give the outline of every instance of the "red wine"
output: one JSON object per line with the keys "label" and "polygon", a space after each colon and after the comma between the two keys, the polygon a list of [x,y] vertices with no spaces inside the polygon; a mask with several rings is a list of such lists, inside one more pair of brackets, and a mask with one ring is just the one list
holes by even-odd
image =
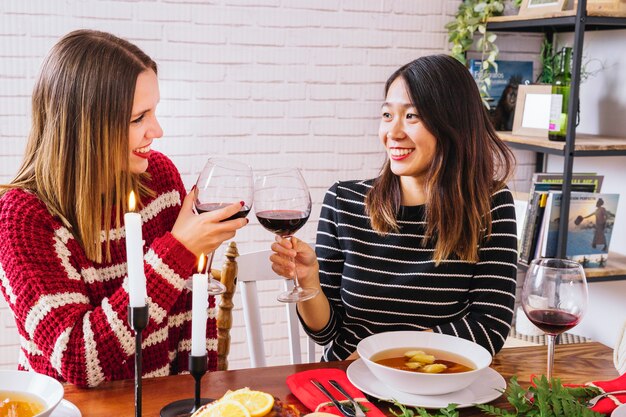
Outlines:
{"label": "red wine", "polygon": [[[232,204],[226,203],[206,203],[204,204],[196,205],[195,208],[199,215],[200,214],[207,212],[213,211],[227,207]],[[228,218],[221,221],[226,221],[246,217],[250,211],[250,207],[246,205],[241,207],[240,211],[236,213]]]}
{"label": "red wine", "polygon": [[580,317],[573,314],[557,310],[533,310],[527,314],[530,321],[539,328],[548,334],[555,335],[562,333],[572,328],[578,324]]}
{"label": "red wine", "polygon": [[310,214],[297,210],[268,210],[256,213],[256,216],[262,226],[269,231],[274,233],[282,237],[291,236],[305,224]]}

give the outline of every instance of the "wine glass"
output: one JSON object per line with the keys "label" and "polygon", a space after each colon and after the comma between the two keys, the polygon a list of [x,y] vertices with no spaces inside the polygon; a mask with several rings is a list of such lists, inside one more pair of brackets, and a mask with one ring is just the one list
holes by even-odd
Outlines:
{"label": "wine glass", "polygon": [[[254,187],[252,169],[246,164],[227,158],[214,157],[208,159],[197,180],[195,194],[194,209],[199,214],[224,208],[236,202],[243,202],[240,211],[223,221],[246,217],[251,209],[254,195]],[[207,269],[209,280],[208,293],[212,295],[223,294],[226,290],[225,286],[210,275],[214,252],[208,256]],[[192,290],[192,280],[188,280],[185,287]]]}
{"label": "wine glass", "polygon": [[[269,231],[281,237],[290,239],[308,220],[311,210],[311,199],[307,184],[297,167],[268,172],[255,178],[255,188],[254,195],[256,216],[262,226]],[[307,300],[316,296],[320,290],[312,288],[303,288],[298,285],[297,271],[294,277],[294,286],[292,290],[286,291],[278,295],[278,301],[290,303]]]}
{"label": "wine glass", "polygon": [[556,336],[574,327],[579,323],[586,311],[588,298],[588,289],[584,270],[578,262],[562,259],[543,258],[533,260],[527,271],[523,287],[521,302],[525,313],[531,322],[546,333],[548,342],[547,374],[548,380],[552,381],[555,343]]}

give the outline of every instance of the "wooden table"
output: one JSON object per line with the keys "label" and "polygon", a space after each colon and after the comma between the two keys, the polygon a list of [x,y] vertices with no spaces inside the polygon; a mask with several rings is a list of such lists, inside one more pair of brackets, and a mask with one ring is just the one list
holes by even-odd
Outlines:
{"label": "wooden table", "polygon": [[[202,389],[202,397],[217,398],[221,396],[229,389],[236,389],[247,386],[251,388],[266,391],[287,402],[295,405],[304,413],[309,411],[290,393],[284,379],[292,373],[309,369],[334,367],[346,369],[350,362],[338,362],[295,365],[217,372],[209,373],[203,378]],[[618,376],[612,361],[612,350],[599,343],[557,345],[554,373],[565,383],[582,383],[593,380],[603,380],[612,379]],[[133,381],[126,380],[103,384],[96,389],[81,389],[71,385],[65,386],[65,398],[73,403],[81,410],[83,417],[133,416],[134,412],[134,398]],[[494,359],[492,367],[503,375],[507,381],[516,374],[520,383],[527,386],[532,374],[540,375],[545,373],[546,361],[546,346],[503,349]],[[192,377],[188,375],[143,379],[143,416],[159,416],[160,409],[171,402],[193,396],[194,382]],[[472,407],[461,411],[461,417],[478,416],[485,416],[478,410]],[[502,407],[508,403],[501,397],[491,404]],[[378,404],[381,410],[387,411],[389,407],[387,403],[382,402]]]}

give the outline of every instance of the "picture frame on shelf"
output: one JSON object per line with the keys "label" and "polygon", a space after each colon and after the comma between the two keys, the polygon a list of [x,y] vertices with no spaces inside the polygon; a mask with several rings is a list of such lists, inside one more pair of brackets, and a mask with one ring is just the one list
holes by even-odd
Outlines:
{"label": "picture frame on shelf", "polygon": [[566,5],[567,1],[565,0],[523,0],[519,12],[519,16],[528,16],[526,15],[535,16],[548,15],[557,12],[563,11]]}
{"label": "picture frame on shelf", "polygon": [[552,87],[548,84],[534,84],[532,85],[519,85],[513,123],[512,134],[516,135],[542,137],[547,139],[548,134],[550,111],[552,95],[551,96]]}

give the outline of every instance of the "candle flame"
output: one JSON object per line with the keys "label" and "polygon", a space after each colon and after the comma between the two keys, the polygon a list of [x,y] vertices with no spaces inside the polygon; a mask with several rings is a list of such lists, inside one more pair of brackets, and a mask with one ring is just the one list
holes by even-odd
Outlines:
{"label": "candle flame", "polygon": [[198,265],[198,273],[202,273],[204,269],[205,263],[205,256],[206,255],[202,254],[199,256]]}
{"label": "candle flame", "polygon": [[131,191],[129,195],[129,210],[133,212],[135,211],[136,203],[136,199],[134,191]]}

